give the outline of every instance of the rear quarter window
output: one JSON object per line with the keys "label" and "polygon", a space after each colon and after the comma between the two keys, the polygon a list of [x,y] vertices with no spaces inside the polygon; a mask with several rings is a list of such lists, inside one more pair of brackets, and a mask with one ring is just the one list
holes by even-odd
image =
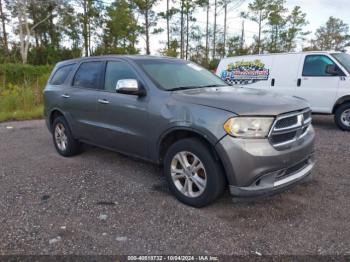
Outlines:
{"label": "rear quarter window", "polygon": [[62,85],[66,80],[70,73],[73,69],[75,65],[76,64],[69,64],[71,65],[66,65],[61,67],[57,69],[50,81],[50,84],[53,85]]}

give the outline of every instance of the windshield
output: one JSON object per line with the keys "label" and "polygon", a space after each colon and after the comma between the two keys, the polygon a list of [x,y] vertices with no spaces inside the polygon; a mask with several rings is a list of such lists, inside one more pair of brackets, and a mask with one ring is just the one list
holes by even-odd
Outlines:
{"label": "windshield", "polygon": [[331,55],[350,73],[350,55],[345,53],[335,53]]}
{"label": "windshield", "polygon": [[168,91],[187,89],[208,87],[227,86],[227,84],[218,77],[212,73],[205,69],[191,62],[181,60],[171,59],[156,59],[148,60],[138,60],[136,61],[140,66],[153,81],[157,84],[159,88]]}

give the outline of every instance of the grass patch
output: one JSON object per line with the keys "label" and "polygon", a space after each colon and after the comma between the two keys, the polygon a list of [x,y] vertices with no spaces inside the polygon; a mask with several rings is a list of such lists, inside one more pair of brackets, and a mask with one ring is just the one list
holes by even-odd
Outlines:
{"label": "grass patch", "polygon": [[15,120],[23,120],[38,119],[43,117],[43,90],[49,76],[52,66],[37,66],[17,64],[0,64],[0,122]]}
{"label": "grass patch", "polygon": [[43,118],[43,106],[39,106],[29,110],[31,111],[25,110],[19,110],[10,112],[6,112],[0,111],[0,122],[8,121],[21,120],[28,120],[39,119]]}

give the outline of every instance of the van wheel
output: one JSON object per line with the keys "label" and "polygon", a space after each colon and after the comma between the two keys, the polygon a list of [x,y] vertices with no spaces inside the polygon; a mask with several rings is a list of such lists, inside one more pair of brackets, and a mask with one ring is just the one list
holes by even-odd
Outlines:
{"label": "van wheel", "polygon": [[343,130],[346,131],[350,131],[350,103],[346,103],[338,107],[335,113],[335,121],[338,127]]}
{"label": "van wheel", "polygon": [[80,153],[81,144],[75,139],[73,137],[69,128],[68,124],[65,119],[64,117],[60,116],[55,119],[53,123],[52,128],[53,141],[56,149],[59,154],[65,157],[68,157],[73,156],[79,153]]}
{"label": "van wheel", "polygon": [[225,185],[225,181],[221,166],[211,153],[207,145],[200,140],[195,138],[187,138],[174,143],[168,150],[164,159],[164,171],[171,191],[178,200],[188,205],[196,207],[202,207],[208,205],[216,199],[223,193]]}

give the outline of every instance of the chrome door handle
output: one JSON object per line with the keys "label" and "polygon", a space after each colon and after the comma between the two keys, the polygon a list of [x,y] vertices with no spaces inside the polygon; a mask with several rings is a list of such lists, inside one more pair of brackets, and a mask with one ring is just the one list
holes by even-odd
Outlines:
{"label": "chrome door handle", "polygon": [[69,98],[70,96],[66,94],[61,95],[62,98]]}
{"label": "chrome door handle", "polygon": [[104,99],[98,99],[98,102],[102,104],[109,104],[109,101]]}

